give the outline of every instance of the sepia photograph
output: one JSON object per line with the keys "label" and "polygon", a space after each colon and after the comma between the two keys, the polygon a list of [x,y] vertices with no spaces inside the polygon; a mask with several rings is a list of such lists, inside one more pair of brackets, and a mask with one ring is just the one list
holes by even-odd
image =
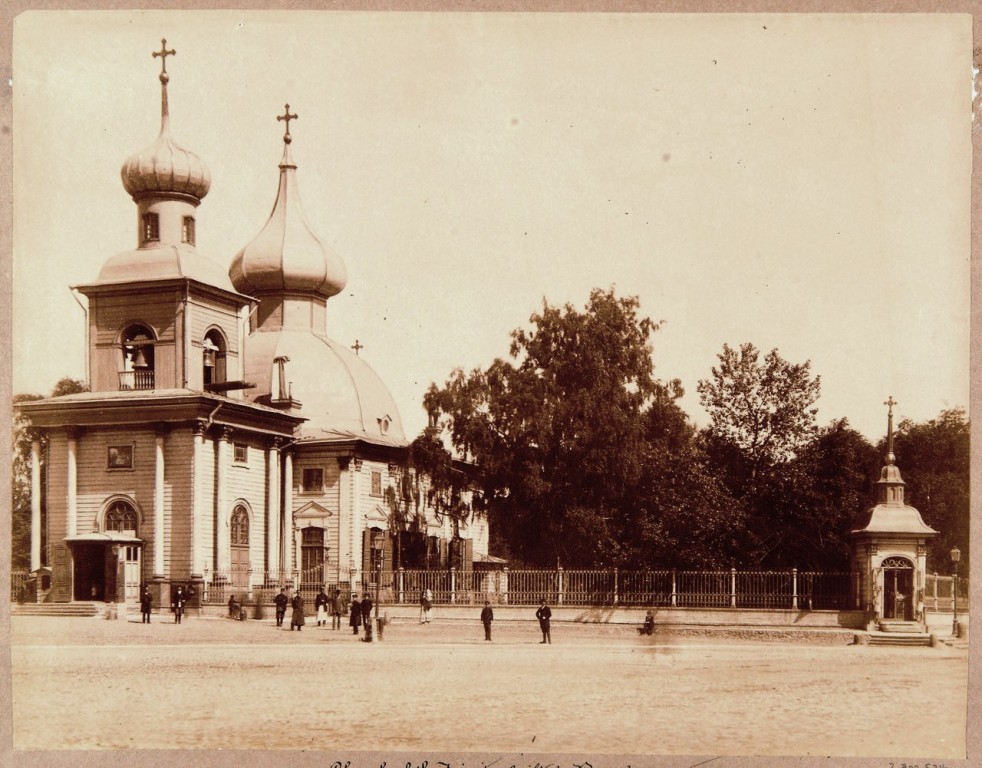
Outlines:
{"label": "sepia photograph", "polygon": [[620,13],[333,10],[51,10],[14,16],[10,68],[9,392],[11,412],[8,729],[11,764],[316,765],[337,768],[511,768],[827,764],[949,768],[970,762],[971,463],[972,174],[977,85],[972,16],[965,13]]}

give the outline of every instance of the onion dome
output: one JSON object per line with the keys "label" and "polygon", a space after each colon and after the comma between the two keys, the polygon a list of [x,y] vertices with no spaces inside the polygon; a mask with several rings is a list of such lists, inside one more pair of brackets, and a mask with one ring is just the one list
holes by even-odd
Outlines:
{"label": "onion dome", "polygon": [[166,40],[162,40],[162,51],[154,52],[153,56],[162,58],[163,68],[159,77],[162,87],[161,120],[160,134],[153,144],[128,158],[122,166],[121,175],[124,188],[136,200],[153,196],[175,196],[191,198],[196,205],[209,191],[211,180],[209,170],[198,155],[179,146],[172,138],[170,132],[167,87],[169,77],[166,71],[166,57],[177,53],[173,50],[166,49]]}
{"label": "onion dome", "polygon": [[283,155],[279,165],[280,172],[277,196],[269,219],[256,238],[235,256],[229,270],[229,275],[237,291],[250,295],[274,292],[295,292],[313,294],[326,299],[339,293],[346,284],[347,278],[345,266],[340,256],[322,242],[312,231],[302,211],[296,177],[296,166],[290,154],[291,137],[289,131],[289,120],[298,118],[286,106],[286,113],[276,119],[286,121]]}

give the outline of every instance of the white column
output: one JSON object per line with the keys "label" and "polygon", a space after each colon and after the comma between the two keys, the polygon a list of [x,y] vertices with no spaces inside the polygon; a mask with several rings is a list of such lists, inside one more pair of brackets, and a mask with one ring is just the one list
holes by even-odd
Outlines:
{"label": "white column", "polygon": [[214,519],[217,551],[215,555],[216,569],[220,574],[227,574],[229,569],[230,545],[229,515],[227,510],[226,489],[226,478],[228,459],[228,447],[231,436],[231,428],[225,426],[217,442],[216,469],[216,488],[214,504]]}
{"label": "white column", "polygon": [[292,451],[285,451],[283,457],[284,494],[282,516],[283,522],[281,544],[281,562],[285,571],[290,575],[295,569],[295,564],[292,538],[293,526],[293,474]]}
{"label": "white column", "polygon": [[352,458],[349,464],[349,468],[351,484],[351,492],[348,516],[351,522],[350,534],[351,538],[352,576],[353,583],[359,584],[362,579],[362,572],[363,554],[362,549],[364,524],[363,513],[360,502],[362,459]]}
{"label": "white column", "polygon": [[164,574],[164,507],[165,503],[164,492],[164,442],[165,438],[163,433],[157,432],[155,444],[154,487],[154,553],[153,574],[154,578],[162,578]]}
{"label": "white column", "polygon": [[268,527],[267,542],[267,553],[268,569],[271,575],[279,572],[280,564],[280,542],[281,508],[278,440],[273,446],[267,449],[267,523]]}
{"label": "white column", "polygon": [[33,440],[31,450],[31,571],[37,571],[41,566],[41,497],[42,493],[41,482],[41,444],[39,440]]}
{"label": "white column", "polygon": [[194,431],[192,465],[192,503],[190,527],[191,545],[191,565],[192,577],[198,579],[203,577],[204,570],[202,541],[200,540],[202,527],[201,522],[203,505],[201,499],[204,483],[202,458],[205,440],[205,422],[197,421],[194,426]]}
{"label": "white column", "polygon": [[69,433],[67,444],[67,489],[66,496],[67,518],[67,536],[75,536],[77,532],[77,439],[74,433]]}

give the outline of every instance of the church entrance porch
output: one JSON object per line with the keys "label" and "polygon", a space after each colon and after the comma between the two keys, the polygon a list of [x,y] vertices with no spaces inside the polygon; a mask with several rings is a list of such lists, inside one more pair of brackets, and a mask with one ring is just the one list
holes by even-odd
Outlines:
{"label": "church entrance porch", "polygon": [[109,531],[91,533],[66,539],[72,558],[72,600],[79,601],[133,602],[138,600],[142,578],[141,559],[143,542],[134,536],[118,532]]}

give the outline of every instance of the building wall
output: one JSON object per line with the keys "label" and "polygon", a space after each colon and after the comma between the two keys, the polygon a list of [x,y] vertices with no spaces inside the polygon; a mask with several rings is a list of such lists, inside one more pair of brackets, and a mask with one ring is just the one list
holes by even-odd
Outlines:
{"label": "building wall", "polygon": [[250,511],[249,552],[251,567],[256,578],[265,571],[266,527],[266,473],[265,444],[254,436],[239,433],[235,433],[232,439],[233,445],[237,443],[247,447],[246,462],[237,462],[234,458],[234,448],[230,444],[226,488],[227,508],[223,512],[223,524],[228,525],[235,504],[243,500]]}

